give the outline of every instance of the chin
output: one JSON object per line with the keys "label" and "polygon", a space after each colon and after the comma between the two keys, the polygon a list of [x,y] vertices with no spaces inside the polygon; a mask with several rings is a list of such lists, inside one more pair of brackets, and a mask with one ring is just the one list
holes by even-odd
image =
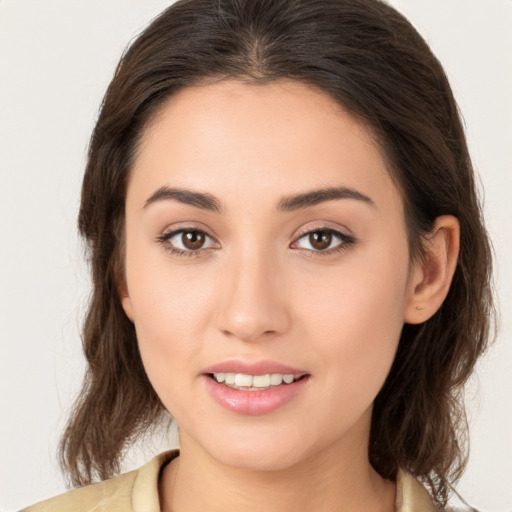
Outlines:
{"label": "chin", "polygon": [[261,449],[232,449],[219,453],[211,454],[224,465],[231,467],[249,471],[277,471],[289,468],[297,464],[300,460],[296,452],[291,453],[287,450],[282,453],[271,448],[263,450]]}
{"label": "chin", "polygon": [[272,433],[239,432],[224,436],[217,436],[208,450],[211,456],[226,466],[252,471],[278,471],[294,466],[309,455],[305,450],[306,444],[299,432],[285,432],[281,435],[274,429]]}

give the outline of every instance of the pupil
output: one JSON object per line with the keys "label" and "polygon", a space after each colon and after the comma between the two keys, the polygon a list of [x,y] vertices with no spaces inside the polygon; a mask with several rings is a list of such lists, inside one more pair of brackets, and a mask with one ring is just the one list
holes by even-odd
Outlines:
{"label": "pupil", "polygon": [[319,232],[314,232],[310,234],[310,242],[312,246],[318,249],[324,249],[328,247],[331,243],[332,237],[331,233],[324,231],[317,231]]}
{"label": "pupil", "polygon": [[204,241],[204,236],[202,233],[195,231],[185,232],[183,236],[183,242],[184,246],[191,250],[198,249],[203,245]]}

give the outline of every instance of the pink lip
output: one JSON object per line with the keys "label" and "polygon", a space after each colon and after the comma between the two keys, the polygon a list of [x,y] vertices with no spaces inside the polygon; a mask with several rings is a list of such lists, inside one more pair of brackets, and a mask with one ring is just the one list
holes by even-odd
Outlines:
{"label": "pink lip", "polygon": [[308,374],[308,372],[303,370],[284,365],[274,361],[265,361],[249,362],[237,360],[228,360],[211,366],[203,370],[201,373],[205,374],[220,373],[242,373],[252,375],[262,375],[275,373],[288,374],[299,376]]}
{"label": "pink lip", "polygon": [[[203,373],[204,381],[207,389],[215,401],[227,410],[246,415],[258,415],[267,414],[281,407],[290,401],[302,391],[309,380],[309,374],[302,370],[271,361],[262,361],[251,363],[233,360],[216,364],[205,369]],[[253,375],[262,375],[275,373],[288,374],[303,377],[290,384],[284,384],[260,391],[248,391],[233,389],[215,381],[210,374],[221,373],[243,373]]]}

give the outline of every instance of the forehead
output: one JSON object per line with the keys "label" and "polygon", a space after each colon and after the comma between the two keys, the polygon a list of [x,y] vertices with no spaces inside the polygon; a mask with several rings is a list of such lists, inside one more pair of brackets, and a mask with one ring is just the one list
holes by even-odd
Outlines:
{"label": "forehead", "polygon": [[138,185],[133,187],[129,186],[128,195],[143,188],[148,191],[164,186],[198,187],[225,200],[234,200],[247,205],[257,199],[259,204],[267,200],[271,203],[278,195],[302,192],[312,188],[341,186],[355,188],[366,195],[376,194],[380,203],[400,202],[399,196],[387,170],[385,161],[370,129],[346,111],[325,93],[300,83],[287,81],[258,85],[229,81],[223,81],[213,84],[186,88],[168,99],[158,111],[145,130],[136,158],[130,182]]}

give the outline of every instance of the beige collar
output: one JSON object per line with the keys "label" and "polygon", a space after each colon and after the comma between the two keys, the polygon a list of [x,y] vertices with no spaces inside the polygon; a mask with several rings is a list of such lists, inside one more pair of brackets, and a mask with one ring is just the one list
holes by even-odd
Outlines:
{"label": "beige collar", "polygon": [[[154,512],[159,510],[158,494],[154,492],[158,485],[158,478],[161,468],[166,464],[179,455],[179,450],[172,450],[161,454],[150,461],[138,471],[138,476],[134,483],[133,489],[132,500],[133,512]],[[418,480],[410,474],[400,469],[397,476],[396,512],[434,512],[437,510],[428,492]]]}
{"label": "beige collar", "polygon": [[[166,464],[179,455],[179,450],[172,450],[163,453],[154,458],[139,469],[101,482],[73,490],[30,507],[21,512],[97,512],[101,511],[116,512],[161,512],[159,502],[158,483],[161,471]],[[397,479],[397,492],[395,512],[435,512],[436,508],[424,487],[411,475],[403,471],[399,471]]]}

